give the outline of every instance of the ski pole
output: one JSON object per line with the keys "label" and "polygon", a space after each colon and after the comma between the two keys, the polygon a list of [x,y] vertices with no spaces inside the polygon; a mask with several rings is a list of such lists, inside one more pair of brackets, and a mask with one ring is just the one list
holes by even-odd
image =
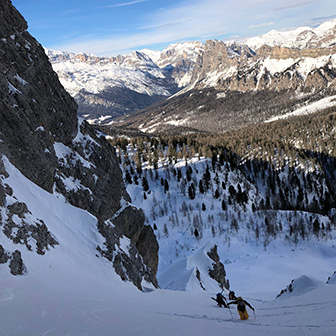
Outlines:
{"label": "ski pole", "polygon": [[234,318],[229,305],[226,307],[228,307],[232,320],[234,320]]}
{"label": "ski pole", "polygon": [[255,310],[253,310],[254,315],[254,319],[256,319],[256,317]]}

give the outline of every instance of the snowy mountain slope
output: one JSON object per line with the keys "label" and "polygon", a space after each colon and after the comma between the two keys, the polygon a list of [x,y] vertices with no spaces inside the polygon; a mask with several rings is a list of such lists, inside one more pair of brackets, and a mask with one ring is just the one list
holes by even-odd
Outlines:
{"label": "snowy mountain slope", "polygon": [[[329,335],[334,329],[335,290],[333,285],[320,286],[298,298],[287,298],[283,301],[264,301],[284,287],[283,279],[296,272],[319,278],[330,276],[335,265],[334,234],[329,217],[302,211],[253,211],[253,204],[266,195],[261,183],[254,184],[228,162],[218,173],[205,169],[205,193],[195,193],[195,186],[209,161],[196,157],[189,161],[180,160],[174,165],[184,173],[182,181],[170,180],[175,172],[167,170],[160,164],[156,173],[146,167],[152,192],[135,184],[131,189],[134,200],[144,208],[152,226],[157,221],[157,235],[160,241],[160,275],[181,258],[188,258],[187,268],[198,267],[208,292],[201,290],[192,278],[187,287],[190,292],[168,291],[156,288],[157,246],[151,226],[145,225],[143,211],[129,204],[130,198],[122,181],[116,155],[101,134],[76,117],[76,105],[59,83],[40,45],[27,33],[25,24],[9,0],[0,3],[1,31],[0,47],[6,51],[0,61],[0,67],[7,70],[0,79],[0,90],[2,109],[0,128],[0,311],[1,315],[0,334],[13,336],[42,335],[186,335],[222,335],[224,330],[235,336],[247,331],[252,335],[309,334]],[[209,261],[205,253],[214,242],[230,273],[231,285],[257,308],[257,318],[242,322],[237,320],[237,312],[218,309],[210,298],[214,289],[206,277]],[[297,220],[306,242],[298,245],[298,228],[289,233],[291,220]],[[319,185],[313,177],[310,196],[317,196],[316,189],[323,185],[324,195],[329,190],[321,177]],[[218,196],[217,190],[228,204],[227,219]],[[286,232],[266,221],[267,215],[285,228]],[[319,225],[317,232],[311,234],[313,218]],[[260,239],[256,239],[256,225],[260,225]],[[270,236],[275,229],[279,230],[277,240]],[[295,198],[298,194],[293,182],[294,190],[289,198]],[[274,256],[283,262],[274,266]],[[13,276],[13,270],[22,272],[20,276]],[[137,290],[134,285],[149,292],[144,293]],[[190,199],[183,202],[187,193]],[[283,276],[278,275],[279,265]],[[174,211],[169,219],[169,209]]]}
{"label": "snowy mountain slope", "polygon": [[268,33],[263,35],[260,37],[254,37],[246,40],[246,44],[251,48],[255,50],[260,48],[262,45],[277,46],[281,46],[285,47],[302,49],[305,48],[325,48],[335,46],[336,40],[335,35],[336,29],[336,19],[329,21],[322,24],[316,28],[306,27],[301,27],[291,31],[279,31],[273,30]]}
{"label": "snowy mountain slope", "polygon": [[175,85],[165,74],[162,70],[153,63],[151,59],[144,54],[139,52],[134,52],[129,55],[107,58],[100,58],[93,55],[66,53],[46,50],[54,69],[57,73],[61,82],[67,91],[75,98],[79,105],[79,114],[93,123],[108,123],[115,117],[152,104],[169,96],[176,90]]}
{"label": "snowy mountain slope", "polygon": [[[271,55],[265,58],[260,58],[244,66],[243,68],[239,65],[221,69],[219,68],[212,72],[208,72],[205,78],[197,82],[197,86],[207,88],[214,87],[226,91],[240,89],[240,84],[236,82],[232,78],[243,77],[247,83],[254,81],[254,85],[245,88],[245,90],[275,89],[280,90],[285,88],[289,89],[293,87],[298,87],[300,82],[304,85],[308,86],[309,77],[312,77],[318,70],[326,68],[330,71],[335,71],[336,65],[336,55],[332,53],[328,55],[317,57],[304,57],[280,59]],[[335,85],[334,80],[334,76],[331,77],[329,85]],[[314,87],[316,91],[322,88],[316,83]],[[290,80],[286,83],[285,76],[291,76]]]}
{"label": "snowy mountain slope", "polygon": [[[136,182],[136,168],[121,162],[126,175],[127,189],[134,203],[143,208],[149,224],[153,227],[160,245],[158,277],[161,287],[177,290],[188,290],[189,286],[195,290],[203,291],[200,281],[196,281],[196,266],[198,269],[206,291],[214,292],[207,270],[208,265],[204,258],[204,246],[218,245],[218,254],[225,267],[231,288],[239,290],[243,288],[250,293],[269,299],[268,293],[275,287],[282,287],[291,279],[304,274],[324,280],[332,273],[336,255],[334,248],[335,234],[334,228],[330,233],[325,235],[325,242],[312,234],[314,221],[325,228],[334,226],[328,217],[308,211],[282,210],[257,210],[258,205],[268,198],[269,184],[273,184],[266,175],[264,184],[256,166],[250,165],[236,169],[226,162],[221,169],[213,168],[207,173],[207,166],[212,167],[211,160],[197,157],[187,160],[179,159],[174,163],[169,163],[167,158],[159,160],[158,167],[154,172],[147,162],[143,164],[142,181]],[[288,194],[285,202],[293,202],[293,206],[287,205],[291,209],[299,207],[297,201],[300,197],[293,182],[290,171],[286,168],[279,173],[279,183],[291,180],[290,189],[294,197],[291,201]],[[130,145],[128,151],[128,160],[133,161],[137,155]],[[317,193],[309,188],[311,194],[307,195],[307,200],[316,200]],[[302,227],[300,235],[292,233],[293,227]],[[205,177],[209,173],[209,188],[205,190]],[[326,189],[326,181],[319,180],[318,184],[323,185]],[[274,202],[281,192],[276,189]],[[310,174],[309,179],[315,180],[314,174]],[[202,192],[199,184],[203,182]],[[246,158],[241,160],[242,167]],[[278,207],[284,210],[284,204]],[[283,185],[283,190],[290,188]],[[194,233],[197,228],[198,236]]]}
{"label": "snowy mountain slope", "polygon": [[214,261],[209,257],[209,254],[214,245],[209,242],[209,243],[200,248],[198,251],[188,257],[180,259],[167,269],[161,273],[158,279],[161,288],[165,289],[183,291],[201,292],[203,290],[209,293],[215,293],[220,290],[219,283],[209,276],[209,270],[212,270]]}
{"label": "snowy mountain slope", "polygon": [[192,335],[201,336],[209,333],[213,335],[222,335],[224,330],[231,335],[236,336],[246,333],[253,336],[270,335],[278,336],[283,335],[314,335],[329,336],[333,334],[335,326],[334,316],[335,308],[335,290],[333,285],[323,285],[304,295],[268,301],[260,301],[257,297],[243,296],[256,308],[256,319],[249,309],[250,319],[246,321],[240,321],[235,307],[231,307],[232,318],[228,309],[222,309],[217,307],[208,294],[197,293],[177,292],[159,290],[146,294],[133,292],[130,288],[122,287],[117,291],[112,291],[105,281],[102,280],[101,291],[94,290],[95,287],[88,288],[84,293],[79,290],[74,291],[68,296],[61,293],[52,299],[48,296],[51,292],[41,292],[35,288],[30,292],[23,290],[21,284],[15,283],[1,289],[0,304],[3,318],[0,328],[3,335],[11,335],[22,336],[28,333],[36,335],[93,335],[106,336],[112,333],[124,336],[136,334],[142,336],[152,334],[165,336],[174,335]]}
{"label": "snowy mountain slope", "polygon": [[[206,334],[223,335],[223,330],[233,336],[247,333],[252,336],[269,335],[302,335],[331,336],[335,328],[336,294],[334,285],[325,283],[327,278],[332,274],[336,260],[336,255],[333,241],[309,240],[296,246],[279,239],[264,247],[262,243],[246,242],[243,228],[238,235],[230,235],[230,240],[217,234],[213,237],[210,227],[202,230],[202,237],[198,240],[182,227],[182,218],[186,221],[188,216],[179,215],[180,221],[173,229],[168,219],[159,217],[155,221],[160,231],[160,258],[163,266],[168,272],[170,263],[180,263],[186,256],[190,261],[188,268],[197,266],[201,270],[208,262],[204,253],[205,242],[218,243],[220,256],[223,260],[232,289],[247,300],[256,310],[256,315],[249,309],[250,319],[246,321],[240,320],[235,306],[231,306],[231,310],[218,308],[211,298],[219,289],[206,285],[207,291],[203,291],[197,283],[191,280],[186,291],[177,291],[158,289],[148,293],[141,293],[128,283],[123,282],[115,274],[107,262],[91,254],[91,247],[102,242],[102,236],[92,232],[96,219],[85,211],[75,208],[32,184],[7,162],[6,166],[10,173],[6,181],[13,189],[15,195],[19,195],[50,227],[53,234],[61,244],[47,253],[46,258],[41,257],[41,263],[32,262],[30,266],[29,251],[22,250],[31,271],[22,278],[13,278],[1,268],[0,310],[3,318],[0,328],[1,335],[17,336],[34,335],[91,335],[108,336],[112,333],[125,336],[134,335],[160,335],[164,336],[192,334],[202,336]],[[294,278],[298,278],[303,275],[314,279],[315,288],[308,291],[305,283],[299,284],[297,292],[275,299],[276,295]],[[156,190],[155,196],[162,207],[165,200],[175,201],[174,190],[171,182],[169,194]],[[132,197],[149,210],[147,200],[139,202],[144,191],[132,185]],[[214,215],[218,212],[218,207],[211,208],[210,199],[206,196],[189,203],[201,201],[207,204],[207,214]],[[168,223],[168,237],[163,236],[163,223]],[[177,281],[179,273],[174,276],[170,273],[168,278]],[[165,176],[164,171],[159,167],[158,176]],[[150,182],[151,192],[148,197],[154,193],[154,185]],[[119,247],[127,249],[127,240]],[[201,276],[202,280],[209,285],[209,280]],[[177,204],[181,205],[181,198],[176,198]],[[166,271],[159,273],[164,279]],[[177,167],[184,168],[181,161]],[[76,253],[68,254],[69,249]],[[60,221],[66,225],[59,226]],[[178,250],[176,242],[179,238]],[[179,257],[174,251],[179,251]]]}
{"label": "snowy mountain slope", "polygon": [[78,54],[59,52],[46,49],[46,52],[53,65],[53,68],[58,74],[62,84],[71,95],[75,97],[82,90],[96,94],[107,89],[114,86],[125,87],[133,91],[151,96],[155,95],[170,96],[169,91],[154,81],[154,79],[159,80],[165,77],[162,71],[147,57],[143,53],[135,52],[129,55],[117,58],[100,58],[93,55]]}
{"label": "snowy mountain slope", "polygon": [[143,132],[154,133],[160,133],[182,129],[191,131],[222,132],[243,127],[256,123],[278,118],[299,108],[312,100],[319,100],[335,95],[336,62],[335,53],[335,48],[310,50],[306,49],[301,50],[278,47],[271,47],[263,46],[256,54],[250,53],[236,53],[230,52],[231,48],[219,41],[207,41],[203,55],[198,58],[190,84],[165,101],[119,120],[118,127],[127,127],[136,128]]}
{"label": "snowy mountain slope", "polygon": [[[335,34],[336,20],[325,23],[319,27],[311,30],[316,36],[315,40],[309,38],[310,43],[304,43],[306,28],[301,28],[294,32],[280,33],[270,33],[274,41],[270,44],[266,38],[259,44],[245,44],[212,40],[208,40],[199,51],[189,83],[175,94],[164,101],[139,112],[118,120],[117,127],[128,127],[149,133],[178,131],[182,130],[189,131],[223,132],[279,117],[295,110],[309,101],[329,97],[335,94],[336,63]],[[300,40],[303,44],[295,45]],[[277,36],[279,42],[274,42]]]}
{"label": "snowy mountain slope", "polygon": [[146,54],[153,60],[156,65],[162,69],[165,69],[172,74],[171,75],[180,88],[185,86],[189,84],[192,76],[192,73],[199,55],[204,49],[204,44],[199,42],[187,42],[183,43],[178,43],[170,45],[167,48],[160,52],[156,51],[152,51],[147,49],[141,50]]}
{"label": "snowy mountain slope", "polygon": [[63,86],[76,100],[79,105],[79,114],[92,123],[107,124],[118,116],[146,107],[168,97],[177,91],[179,87],[189,84],[192,73],[198,54],[203,47],[202,43],[192,42],[171,45],[162,52],[154,52],[149,50],[135,51],[128,55],[106,58],[98,57],[94,55],[78,54],[48,50],[46,52]]}
{"label": "snowy mountain slope", "polygon": [[[25,264],[27,268],[27,274],[22,278],[21,282],[26,282],[34,281],[41,282],[41,286],[45,286],[46,277],[53,280],[50,284],[56,291],[60,281],[65,279],[70,282],[78,281],[82,277],[86,278],[92,276],[95,278],[100,268],[109,274],[113,279],[117,278],[108,263],[104,262],[103,258],[97,257],[96,246],[103,246],[104,238],[97,230],[97,218],[86,211],[72,206],[66,202],[64,198],[60,195],[51,194],[37,186],[26,178],[5,158],[3,158],[6,170],[9,176],[2,181],[13,190],[13,195],[8,198],[8,203],[12,199],[26,204],[30,212],[35,218],[44,222],[58,243],[54,248],[50,248],[46,253],[45,257],[37,257],[35,253],[26,249],[25,247],[13,243],[5,237],[3,232],[1,232],[1,242],[6,250],[18,249],[21,253]],[[1,267],[2,279],[8,278],[8,281],[14,281],[5,268]],[[6,219],[6,214],[2,210],[2,218]],[[34,239],[30,239],[30,243],[34,245]],[[62,290],[63,286],[58,289]]]}
{"label": "snowy mountain slope", "polygon": [[[295,295],[274,299],[279,290],[296,274],[312,274],[322,281],[326,280],[327,269],[335,265],[336,255],[333,246],[322,242],[312,247],[309,243],[293,250],[279,241],[277,247],[269,247],[265,253],[263,246],[254,246],[237,241],[223,247],[221,255],[227,258],[226,265],[232,288],[250,302],[256,310],[256,320],[250,310],[250,320],[241,322],[234,307],[230,310],[217,308],[211,297],[219,290],[212,286],[205,292],[191,283],[187,291],[155,290],[147,294],[139,292],[130,284],[121,281],[107,262],[92,253],[94,245],[103,243],[103,239],[95,230],[96,219],[85,211],[75,208],[31,183],[7,161],[6,165],[9,175],[6,181],[13,189],[13,196],[19,196],[37,216],[45,221],[60,245],[50,251],[36,263],[33,253],[21,248],[29,270],[24,277],[14,278],[1,268],[0,310],[3,318],[0,328],[1,335],[17,336],[34,335],[93,335],[106,336],[112,333],[128,336],[136,333],[141,336],[152,334],[158,335],[187,334],[201,335],[210,332],[214,335],[221,335],[224,329],[232,335],[241,335],[242,331],[254,335],[320,335],[330,336],[336,326],[333,316],[336,308],[335,285],[326,285],[316,281],[315,289],[307,291],[306,286],[300,285],[300,296]],[[197,253],[190,257],[199,265],[203,265]],[[127,239],[119,247],[127,250]],[[202,246],[202,241],[195,241],[194,246]],[[170,234],[171,244],[176,244]]]}
{"label": "snowy mountain slope", "polygon": [[276,120],[290,118],[288,117],[294,116],[298,116],[305,115],[318,112],[336,105],[336,96],[329,96],[331,97],[323,98],[315,102],[311,103],[299,108],[296,110],[283,115],[282,116],[274,117],[264,122],[271,122]]}

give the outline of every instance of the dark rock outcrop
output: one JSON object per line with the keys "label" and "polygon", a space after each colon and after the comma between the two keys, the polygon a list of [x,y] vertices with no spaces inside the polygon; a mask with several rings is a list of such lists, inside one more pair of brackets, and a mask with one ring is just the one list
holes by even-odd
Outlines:
{"label": "dark rock outcrop", "polygon": [[229,282],[226,278],[226,272],[224,266],[220,261],[220,259],[217,252],[217,245],[213,245],[215,246],[208,252],[209,259],[210,258],[214,261],[213,266],[213,268],[209,270],[209,273],[210,277],[217,281],[219,285],[222,289],[224,288],[229,289],[230,287]]}
{"label": "dark rock outcrop", "polygon": [[21,252],[17,250],[15,250],[12,255],[10,261],[9,266],[11,274],[16,275],[22,275],[26,272],[26,268],[24,264],[21,256]]}
{"label": "dark rock outcrop", "polygon": [[[127,264],[125,277],[141,288],[142,278],[156,285],[157,255],[158,248],[154,233],[145,226],[143,213],[128,206],[121,209],[121,205],[130,201],[122,179],[122,175],[114,150],[102,136],[88,124],[77,119],[77,105],[72,97],[64,90],[51,66],[42,46],[26,31],[27,23],[13,6],[10,0],[3,0],[0,5],[0,19],[2,23],[0,30],[0,101],[1,120],[0,125],[0,174],[4,178],[7,174],[1,158],[5,157],[30,180],[48,192],[62,194],[68,202],[77,207],[87,210],[97,218],[101,228],[110,227],[99,231],[105,236],[106,257],[114,255],[111,259],[117,270],[121,264]],[[17,244],[23,244],[30,251],[29,238],[36,240],[36,253],[43,254],[58,243],[52,236],[44,222],[35,218],[33,222],[25,219],[31,215],[28,206],[20,201],[7,203],[6,198],[13,191],[0,180],[0,207],[5,208],[6,218],[1,218],[0,227],[8,238]],[[10,267],[13,274],[25,274],[24,266],[20,252],[12,252]],[[119,243],[123,236],[129,237],[132,252],[128,255],[119,250]],[[12,215],[17,215],[21,221],[20,225],[16,225]],[[68,180],[77,182],[71,187],[67,184]],[[140,239],[146,242],[146,249]],[[113,219],[113,226],[108,224]]]}
{"label": "dark rock outcrop", "polygon": [[[6,236],[16,244],[21,244],[25,245],[28,250],[32,252],[32,247],[29,242],[32,238],[36,243],[36,252],[41,255],[45,254],[45,252],[49,250],[49,248],[59,244],[54,238],[53,238],[46,225],[42,220],[38,220],[31,224],[29,218],[31,214],[28,209],[26,204],[21,202],[17,202],[7,206],[6,219],[3,225],[3,231]],[[13,220],[14,215],[18,216],[20,222],[18,223]]]}
{"label": "dark rock outcrop", "polygon": [[1,244],[0,245],[0,264],[4,264],[7,263],[8,259],[9,261],[10,256],[6,252]]}

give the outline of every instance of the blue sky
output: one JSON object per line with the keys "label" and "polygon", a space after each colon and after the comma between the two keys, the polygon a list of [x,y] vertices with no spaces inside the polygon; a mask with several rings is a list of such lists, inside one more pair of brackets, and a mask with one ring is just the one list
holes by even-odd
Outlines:
{"label": "blue sky", "polygon": [[287,30],[302,26],[316,26],[325,21],[336,17],[336,0],[177,0],[11,0],[28,22],[29,32],[44,46],[51,49],[66,51],[91,53],[101,56],[112,56],[146,48],[161,50],[171,43],[182,42],[193,40],[204,41],[208,39],[234,39],[238,40],[245,37],[261,35],[273,29],[280,30]]}

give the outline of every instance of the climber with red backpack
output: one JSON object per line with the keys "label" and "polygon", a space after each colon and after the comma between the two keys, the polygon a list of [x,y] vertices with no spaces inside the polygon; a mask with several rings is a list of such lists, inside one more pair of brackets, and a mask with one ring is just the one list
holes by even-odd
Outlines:
{"label": "climber with red backpack", "polygon": [[251,309],[254,311],[256,310],[246,301],[241,297],[238,297],[236,300],[228,303],[228,306],[232,304],[236,304],[237,305],[237,309],[241,320],[245,320],[249,318],[249,316],[247,312],[246,305]]}

